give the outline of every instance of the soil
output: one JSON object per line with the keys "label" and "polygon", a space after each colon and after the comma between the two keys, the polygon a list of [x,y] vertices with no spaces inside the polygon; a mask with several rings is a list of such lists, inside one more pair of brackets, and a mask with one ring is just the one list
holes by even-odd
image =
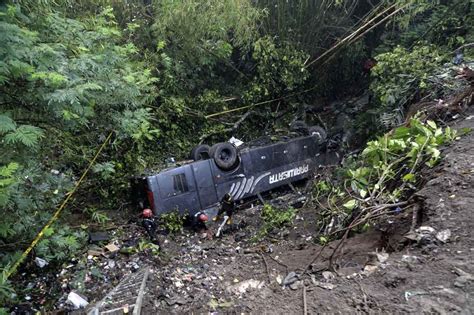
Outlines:
{"label": "soil", "polygon": [[[132,254],[99,255],[89,259],[86,254],[78,260],[86,279],[82,293],[92,305],[104,297],[122,278],[144,266],[151,266],[152,274],[148,281],[143,310],[143,314],[226,313],[304,314],[319,313],[456,313],[469,314],[474,312],[474,267],[472,263],[474,256],[474,237],[471,232],[474,228],[474,132],[470,132],[442,150],[443,160],[437,167],[426,172],[426,183],[416,194],[420,217],[416,231],[410,231],[412,223],[412,208],[391,217],[368,232],[350,235],[330,267],[329,259],[339,241],[330,242],[324,248],[320,245],[314,220],[319,209],[305,207],[298,210],[294,226],[270,233],[263,241],[255,242],[254,238],[262,223],[259,214],[261,207],[256,204],[236,214],[233,225],[227,228],[221,238],[212,237],[216,227],[200,232],[185,230],[177,235],[159,235],[162,250],[158,255],[147,248]],[[140,226],[132,224],[114,232],[116,246],[123,247],[146,237]],[[56,275],[56,282],[62,285],[63,296],[52,307],[61,310],[69,310],[64,301],[71,288],[68,284],[78,273],[76,266]],[[451,125],[456,129],[474,128],[474,112],[472,108]],[[100,277],[91,272],[92,268],[100,269]],[[36,304],[29,309],[42,309],[41,305]]]}

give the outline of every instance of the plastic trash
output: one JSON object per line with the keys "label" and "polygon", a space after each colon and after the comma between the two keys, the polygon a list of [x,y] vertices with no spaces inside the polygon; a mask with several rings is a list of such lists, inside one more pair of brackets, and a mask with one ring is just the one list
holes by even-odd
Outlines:
{"label": "plastic trash", "polygon": [[86,307],[89,303],[82,297],[76,293],[74,292],[70,292],[68,295],[67,302],[71,304],[76,309],[78,309]]}

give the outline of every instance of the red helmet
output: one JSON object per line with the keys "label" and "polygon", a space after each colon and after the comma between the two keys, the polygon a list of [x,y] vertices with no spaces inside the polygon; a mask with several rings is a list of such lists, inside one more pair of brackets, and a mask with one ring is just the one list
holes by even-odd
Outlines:
{"label": "red helmet", "polygon": [[201,222],[207,222],[208,220],[208,216],[206,214],[202,213],[201,213],[198,218]]}
{"label": "red helmet", "polygon": [[153,213],[151,209],[144,209],[142,214],[143,216],[143,217],[147,218],[151,218],[153,215]]}

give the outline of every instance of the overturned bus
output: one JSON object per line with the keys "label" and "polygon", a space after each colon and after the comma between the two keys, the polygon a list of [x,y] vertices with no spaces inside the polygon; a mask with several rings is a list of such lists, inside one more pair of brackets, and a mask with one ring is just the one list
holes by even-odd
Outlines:
{"label": "overturned bus", "polygon": [[184,165],[168,169],[154,175],[132,179],[132,188],[142,207],[150,207],[156,215],[177,210],[184,215],[193,215],[199,212],[210,212],[217,207],[224,195],[228,193],[237,201],[257,196],[261,193],[310,177],[316,172],[319,166],[329,164],[334,161],[335,152],[329,152],[326,145],[326,135],[323,128],[318,127],[307,128],[306,134],[289,140],[252,148],[247,147],[241,149],[228,142],[220,143],[213,146],[201,145],[192,150],[191,154],[194,161]]}

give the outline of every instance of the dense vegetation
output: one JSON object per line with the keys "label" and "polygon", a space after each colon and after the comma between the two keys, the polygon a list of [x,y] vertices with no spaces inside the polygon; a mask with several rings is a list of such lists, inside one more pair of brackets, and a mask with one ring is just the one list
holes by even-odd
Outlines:
{"label": "dense vegetation", "polygon": [[[88,222],[107,223],[110,211],[123,209],[128,201],[128,177],[161,166],[165,157],[186,158],[191,148],[202,141],[210,143],[235,135],[246,140],[286,126],[297,117],[315,121],[330,103],[371,90],[371,103],[354,114],[355,133],[362,141],[401,123],[409,105],[427,97],[440,97],[457,88],[435,77],[445,63],[452,61],[454,50],[473,42],[473,11],[470,1],[390,0],[373,1],[341,0],[256,1],[244,0],[191,0],[173,1],[65,0],[47,1],[2,1],[0,8],[0,216],[0,267],[6,271],[32,240],[73,186],[100,146],[111,132],[112,138],[78,192],[65,211],[82,218],[83,228]],[[83,229],[63,219],[50,228],[35,250],[37,255],[59,264],[79,248],[85,237]],[[364,153],[368,161],[356,166],[352,174],[360,198],[375,192],[374,182],[366,179],[368,168],[380,166],[379,153],[389,149],[417,164],[413,141],[380,139],[370,143]],[[430,124],[397,131],[415,142],[435,158],[437,144],[450,136]],[[358,28],[367,31],[341,45],[325,58],[313,63],[324,52]],[[0,279],[0,304],[11,298],[12,287],[4,272]],[[378,16],[385,16],[398,9],[397,13],[370,30],[363,23]],[[377,62],[369,75],[363,64],[370,58]],[[400,176],[407,185],[414,180],[409,170]],[[472,57],[472,50],[464,49],[464,59]],[[359,200],[351,198],[348,208]],[[267,208],[267,217],[274,218],[272,212]],[[396,167],[391,159],[387,164]]]}

